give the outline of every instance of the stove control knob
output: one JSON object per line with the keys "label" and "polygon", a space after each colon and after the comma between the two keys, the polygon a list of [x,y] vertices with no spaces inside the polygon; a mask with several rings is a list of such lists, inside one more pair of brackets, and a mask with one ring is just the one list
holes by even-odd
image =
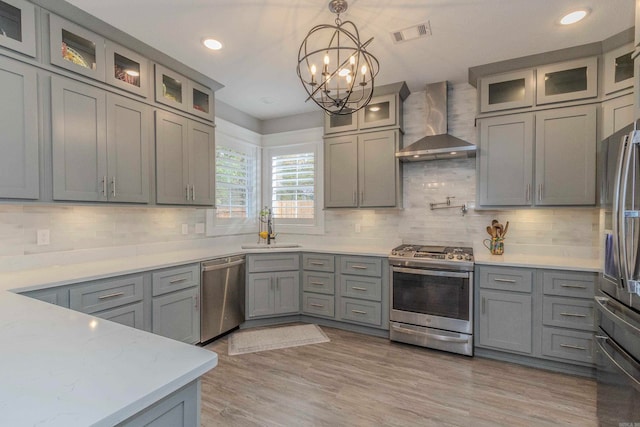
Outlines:
{"label": "stove control knob", "polygon": [[456,256],[456,259],[461,260],[463,259],[463,256],[459,254]]}
{"label": "stove control knob", "polygon": [[390,253],[393,255],[398,255],[397,251],[394,250]]}
{"label": "stove control knob", "polygon": [[449,253],[447,256],[448,259],[453,259],[454,257],[453,253]]}
{"label": "stove control knob", "polygon": [[465,256],[465,260],[467,261],[471,261],[472,258],[470,254],[466,254]]}

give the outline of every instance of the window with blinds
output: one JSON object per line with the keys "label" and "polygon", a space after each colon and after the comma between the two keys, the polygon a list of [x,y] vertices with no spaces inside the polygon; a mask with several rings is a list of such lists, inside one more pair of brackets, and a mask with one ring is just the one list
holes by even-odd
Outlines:
{"label": "window with blinds", "polygon": [[314,190],[315,186],[315,157],[314,152],[271,156],[271,170],[272,206],[275,218],[300,219],[313,219],[315,204]]}
{"label": "window with blinds", "polygon": [[253,168],[254,156],[250,152],[246,152],[220,145],[216,146],[216,196],[217,218],[248,218],[251,211],[251,196],[253,193]]}

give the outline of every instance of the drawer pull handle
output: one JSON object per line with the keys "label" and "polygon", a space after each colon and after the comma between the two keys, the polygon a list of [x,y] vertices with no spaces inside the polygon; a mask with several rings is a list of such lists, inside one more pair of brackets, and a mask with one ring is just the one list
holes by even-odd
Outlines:
{"label": "drawer pull handle", "polygon": [[324,308],[324,305],[320,304],[311,303],[310,306],[314,307],[323,308]]}
{"label": "drawer pull handle", "polygon": [[312,261],[308,264],[318,266],[322,266],[325,264],[322,262],[316,262]]}
{"label": "drawer pull handle", "polygon": [[572,313],[561,312],[560,314],[561,316],[572,317],[586,318],[588,316],[584,314]]}
{"label": "drawer pull handle", "polygon": [[561,287],[565,288],[582,289],[586,289],[586,286],[579,285],[565,284],[564,283],[560,285]]}
{"label": "drawer pull handle", "polygon": [[352,313],[359,314],[367,314],[367,312],[359,310],[354,310],[356,309],[352,310],[351,309]]}
{"label": "drawer pull handle", "polygon": [[588,350],[584,347],[575,345],[567,344],[560,344],[560,347],[568,348],[573,349],[585,351]]}
{"label": "drawer pull handle", "polygon": [[516,283],[516,280],[512,279],[507,279],[495,278],[494,281],[497,282],[512,283]]}
{"label": "drawer pull handle", "polygon": [[367,291],[367,288],[361,287],[352,286],[352,289],[356,291]]}
{"label": "drawer pull handle", "polygon": [[311,285],[322,286],[324,286],[324,283],[320,282],[310,282]]}
{"label": "drawer pull handle", "polygon": [[187,280],[186,278],[183,278],[179,279],[175,279],[170,281],[169,284],[175,284],[183,282]]}
{"label": "drawer pull handle", "polygon": [[353,265],[352,268],[355,269],[362,270],[366,270],[367,268],[367,266],[357,265]]}
{"label": "drawer pull handle", "polygon": [[117,292],[119,293],[114,293],[100,296],[97,298],[101,300],[106,299],[112,298],[124,295],[124,292]]}

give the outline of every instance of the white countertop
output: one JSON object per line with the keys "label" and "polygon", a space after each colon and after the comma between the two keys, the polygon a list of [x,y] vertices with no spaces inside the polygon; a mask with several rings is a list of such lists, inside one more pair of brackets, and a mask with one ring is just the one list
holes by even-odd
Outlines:
{"label": "white countertop", "polygon": [[199,377],[217,365],[218,355],[210,351],[18,295],[0,291],[0,341],[2,345],[0,352],[0,426],[111,426],[131,416]]}
{"label": "white countertop", "polygon": [[575,271],[581,271],[598,272],[602,269],[600,260],[591,258],[578,258],[551,256],[547,256],[520,254],[512,254],[494,255],[484,252],[474,253],[475,263],[478,264],[504,266],[554,269],[563,269]]}

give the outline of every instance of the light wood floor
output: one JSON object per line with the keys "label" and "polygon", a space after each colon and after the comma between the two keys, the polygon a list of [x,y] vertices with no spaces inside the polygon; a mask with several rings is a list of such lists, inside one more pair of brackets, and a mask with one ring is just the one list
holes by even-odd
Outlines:
{"label": "light wood floor", "polygon": [[392,342],[385,339],[322,327],[332,342],[236,356],[227,356],[227,339],[223,338],[205,347],[219,354],[219,366],[202,377],[202,426],[523,426],[596,426],[596,385],[594,380],[554,373],[476,357],[470,358]]}

